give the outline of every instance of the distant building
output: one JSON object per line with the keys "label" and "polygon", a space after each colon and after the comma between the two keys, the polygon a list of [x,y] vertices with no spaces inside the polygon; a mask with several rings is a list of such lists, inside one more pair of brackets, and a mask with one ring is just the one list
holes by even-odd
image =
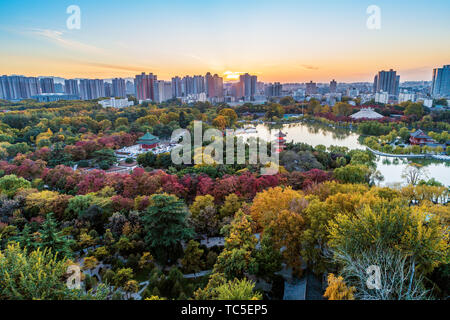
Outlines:
{"label": "distant building", "polygon": [[450,97],[450,65],[446,65],[442,67],[444,68],[437,68],[433,70],[433,75],[431,92],[433,97]]}
{"label": "distant building", "polygon": [[384,117],[384,116],[376,112],[371,108],[362,108],[360,111],[350,116],[350,118],[357,120],[360,119],[380,119]]}
{"label": "distant building", "polygon": [[359,90],[357,88],[353,87],[347,89],[347,96],[353,98],[357,97],[359,94]]}
{"label": "distant building", "polygon": [[126,93],[126,87],[125,80],[121,78],[116,78],[112,79],[112,96],[118,98],[124,98],[127,96]]}
{"label": "distant building", "polygon": [[81,98],[77,95],[70,95],[63,93],[43,93],[43,94],[32,96],[32,100],[33,98],[39,102],[52,102],[64,100],[78,100]]}
{"label": "distant building", "polygon": [[275,83],[267,85],[265,88],[265,95],[268,97],[281,97],[282,93],[282,86],[279,82],[275,82]]}
{"label": "distant building", "polygon": [[131,81],[126,81],[126,94],[133,95],[135,95],[135,87],[133,82]]}
{"label": "distant building", "polygon": [[171,81],[172,97],[175,98],[182,97],[182,87],[181,83],[182,79],[178,76],[174,77],[173,77]]}
{"label": "distant building", "polygon": [[220,77],[216,74],[212,75],[208,72],[205,77],[205,86],[206,92],[208,99],[212,102],[221,102],[223,99],[223,78]]}
{"label": "distant building", "polygon": [[193,77],[193,92],[191,93],[195,94],[206,93],[205,84],[205,79],[204,77],[200,75],[197,75]]}
{"label": "distant building", "polygon": [[112,84],[107,82],[104,82],[104,97],[112,97],[113,95],[112,88]]}
{"label": "distant building", "polygon": [[103,97],[105,97],[105,89],[103,80],[97,79],[81,79],[79,83],[80,95],[82,100],[88,100],[97,99]]}
{"label": "distant building", "polygon": [[68,79],[70,80],[65,80],[64,85],[65,83],[64,89],[65,87],[65,93],[68,95],[79,95],[79,91],[78,80],[74,80]]}
{"label": "distant building", "polygon": [[387,104],[389,101],[389,94],[386,92],[379,92],[375,93],[375,102],[380,103]]}
{"label": "distant building", "polygon": [[172,99],[173,95],[172,88],[172,84],[171,82],[163,81],[158,81],[157,80],[156,85],[157,91],[156,89],[157,94],[155,98],[157,102],[161,103],[166,101]]}
{"label": "distant building", "polygon": [[318,94],[316,93],[318,92],[316,83],[315,83],[311,81],[308,83],[306,83],[306,95]]}
{"label": "distant building", "polygon": [[375,76],[374,81],[374,85],[373,87],[374,93],[381,92],[381,91],[386,92],[390,95],[394,95],[397,96],[399,92],[399,90],[400,76],[397,76],[396,72],[392,69],[388,70],[390,71],[381,71]]}
{"label": "distant building", "polygon": [[135,80],[135,86],[136,98],[139,100],[148,100],[155,101],[155,85],[154,85],[157,80],[157,76],[150,73],[147,76],[144,72],[140,75],[136,75]]}
{"label": "distant building", "polygon": [[239,84],[238,86],[240,90],[237,93],[241,95],[235,97],[239,98],[243,97],[245,101],[249,101],[254,100],[254,97],[256,93],[257,80],[257,76],[253,76],[247,73],[246,74],[240,75],[240,79]]}
{"label": "distant building", "polygon": [[416,102],[422,102],[422,104],[426,107],[431,108],[433,105],[433,99],[423,98],[418,98],[417,97]]}
{"label": "distant building", "polygon": [[336,93],[337,89],[337,82],[333,79],[330,83],[330,93]]}
{"label": "distant building", "polygon": [[39,79],[34,77],[14,76],[7,76],[5,75],[0,77],[0,99],[10,100],[14,101],[15,100],[29,99],[33,96],[41,94],[41,90],[40,83]]}
{"label": "distant building", "polygon": [[55,93],[55,88],[54,79],[52,78],[41,78],[40,81],[41,92],[44,94],[47,93]]}
{"label": "distant building", "polygon": [[128,99],[117,99],[113,97],[111,99],[103,100],[99,101],[99,104],[103,106],[101,107],[108,108],[106,107],[119,108],[128,107],[133,105],[134,104],[133,101],[128,101]]}
{"label": "distant building", "polygon": [[431,143],[436,143],[436,141],[427,135],[421,130],[420,129],[410,134],[410,143],[414,145],[421,145]]}
{"label": "distant building", "polygon": [[414,93],[410,93],[404,92],[403,93],[399,93],[398,103],[406,102],[408,101],[415,102],[416,98],[416,95]]}

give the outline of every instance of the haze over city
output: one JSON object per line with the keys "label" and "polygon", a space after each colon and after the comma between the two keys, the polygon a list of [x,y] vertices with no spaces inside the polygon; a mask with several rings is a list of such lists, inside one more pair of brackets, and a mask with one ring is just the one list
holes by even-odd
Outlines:
{"label": "haze over city", "polygon": [[[449,1],[394,1],[378,1],[374,3],[368,1],[322,1],[316,4],[309,1],[174,1],[128,1],[125,5],[118,1],[44,1],[4,2],[0,15],[0,69],[2,74],[21,74],[29,76],[59,76],[67,78],[97,78],[132,77],[143,71],[156,73],[160,79],[169,80],[175,75],[216,73],[228,80],[236,80],[241,73],[256,74],[261,81],[300,82],[314,81],[325,82],[335,79],[339,82],[373,81],[373,76],[380,70],[396,69],[404,81],[417,80],[432,80],[432,69],[447,64],[450,56],[450,43],[446,41],[450,32],[450,21],[447,14],[450,8]],[[67,6],[77,4],[81,10],[81,29],[69,30],[66,26]],[[373,3],[381,9],[381,29],[369,30],[366,24],[369,15],[365,10]]]}

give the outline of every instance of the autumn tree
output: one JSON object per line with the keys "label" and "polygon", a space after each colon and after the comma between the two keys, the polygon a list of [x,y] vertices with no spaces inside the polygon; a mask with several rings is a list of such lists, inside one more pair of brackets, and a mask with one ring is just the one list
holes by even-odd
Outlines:
{"label": "autumn tree", "polygon": [[329,244],[336,254],[346,254],[355,258],[362,252],[375,250],[377,246],[384,248],[392,248],[408,257],[407,262],[413,263],[417,266],[417,270],[425,275],[447,260],[449,246],[444,228],[441,224],[438,217],[429,215],[425,212],[413,211],[403,199],[389,200],[381,199],[365,206],[356,211],[354,215],[339,214],[334,221],[330,221],[330,237]]}
{"label": "autumn tree", "polygon": [[182,266],[186,273],[196,273],[200,271],[205,267],[205,263],[201,258],[203,254],[204,250],[199,248],[199,243],[191,239],[188,243],[186,248],[184,252],[184,256],[181,262]]}
{"label": "autumn tree", "polygon": [[86,293],[81,290],[73,289],[69,289],[64,280],[68,276],[66,273],[69,265],[69,261],[62,259],[56,259],[56,255],[48,249],[41,250],[39,249],[27,252],[26,248],[21,249],[18,243],[9,243],[4,250],[0,250],[0,300],[76,300],[97,299],[101,300],[106,299],[108,292],[102,284],[95,292],[91,291]]}
{"label": "autumn tree", "polygon": [[20,189],[26,189],[31,187],[31,183],[23,178],[19,177],[15,175],[8,175],[1,178],[0,179],[0,192],[5,194],[9,197],[11,197]]}
{"label": "autumn tree", "polygon": [[204,196],[196,196],[194,203],[190,206],[191,216],[191,220],[195,230],[199,234],[204,234],[207,236],[211,236],[218,232],[218,220],[217,213],[214,202],[214,197],[210,195],[206,195]]}
{"label": "autumn tree", "polygon": [[242,210],[239,210],[230,226],[229,234],[225,239],[225,248],[218,257],[214,269],[214,273],[223,273],[227,279],[242,278],[246,274],[253,274],[257,272],[257,267],[256,260],[253,255],[256,246],[257,240],[253,233],[251,226],[251,218],[243,213]]}
{"label": "autumn tree", "polygon": [[333,273],[329,273],[327,281],[328,281],[328,286],[325,292],[324,297],[328,298],[328,300],[354,300],[354,293],[356,290],[355,286],[348,288],[342,276],[336,277]]}
{"label": "autumn tree", "polygon": [[255,283],[245,278],[240,280],[236,279],[230,281],[220,286],[215,289],[217,296],[215,300],[262,300],[262,294],[254,291]]}

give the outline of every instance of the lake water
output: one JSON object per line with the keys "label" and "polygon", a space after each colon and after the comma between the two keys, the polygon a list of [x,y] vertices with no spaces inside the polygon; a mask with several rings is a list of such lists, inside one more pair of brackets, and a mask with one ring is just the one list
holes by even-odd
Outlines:
{"label": "lake water", "polygon": [[[313,126],[300,123],[293,123],[291,124],[286,124],[272,128],[265,124],[261,124],[256,127],[258,133],[247,133],[244,137],[258,137],[267,141],[271,141],[275,140],[275,136],[280,130],[287,135],[286,142],[305,143],[313,146],[322,145],[328,147],[332,145],[339,146],[344,146],[350,149],[366,149],[358,140],[359,134],[343,129],[336,130],[331,127],[329,131],[322,126]],[[382,157],[377,157],[377,168],[385,178],[379,185],[386,186],[398,183],[405,183],[405,180],[401,177],[403,170],[408,166],[408,160]],[[449,187],[450,185],[450,162],[422,162],[426,167],[428,178],[433,178]]]}

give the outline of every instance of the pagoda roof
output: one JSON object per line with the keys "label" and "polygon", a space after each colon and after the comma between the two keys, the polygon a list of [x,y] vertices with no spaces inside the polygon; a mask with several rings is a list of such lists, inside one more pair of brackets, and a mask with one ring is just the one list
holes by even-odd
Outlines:
{"label": "pagoda roof", "polygon": [[380,119],[384,117],[384,116],[376,112],[371,108],[360,108],[362,109],[358,112],[350,116],[353,119]]}
{"label": "pagoda roof", "polygon": [[159,138],[153,135],[148,132],[138,140],[138,143],[144,144],[148,144],[149,142],[154,143],[158,142],[159,140]]}
{"label": "pagoda roof", "polygon": [[275,134],[276,137],[285,137],[288,135],[284,134],[280,129],[279,133]]}
{"label": "pagoda roof", "polygon": [[431,139],[431,137],[427,135],[421,130],[420,129],[416,131],[412,133],[411,132],[411,136],[418,139]]}

